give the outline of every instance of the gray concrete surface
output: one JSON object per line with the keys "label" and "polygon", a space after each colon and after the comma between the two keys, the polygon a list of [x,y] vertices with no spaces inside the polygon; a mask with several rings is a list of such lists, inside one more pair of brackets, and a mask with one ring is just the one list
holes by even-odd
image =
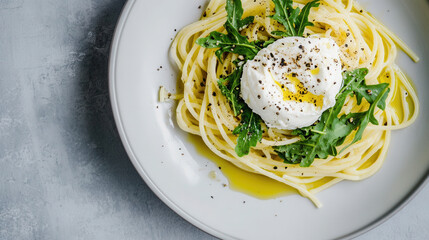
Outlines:
{"label": "gray concrete surface", "polygon": [[[125,0],[0,0],[0,239],[140,239],[214,239],[184,220],[167,207],[152,193],[133,168],[122,146],[116,130],[109,102],[107,73],[108,51],[114,28]],[[357,239],[427,239],[429,235],[429,209],[427,203],[429,196],[428,186],[408,206],[390,220]]]}

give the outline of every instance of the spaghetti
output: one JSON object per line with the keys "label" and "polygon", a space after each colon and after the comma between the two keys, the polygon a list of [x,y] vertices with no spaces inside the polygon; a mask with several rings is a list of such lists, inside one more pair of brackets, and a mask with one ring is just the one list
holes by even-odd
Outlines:
{"label": "spaghetti", "polygon": [[[361,140],[334,157],[330,156],[326,159],[316,159],[310,167],[304,168],[297,165],[284,163],[273,149],[273,146],[287,145],[299,141],[299,137],[292,135],[291,131],[268,128],[263,124],[264,133],[261,142],[245,156],[239,158],[234,150],[237,137],[231,132],[241,121],[233,115],[227,99],[222,95],[217,83],[219,77],[227,75],[235,69],[233,62],[238,58],[237,54],[227,53],[222,63],[218,60],[213,49],[206,49],[195,43],[198,38],[205,37],[213,31],[225,32],[223,25],[226,21],[225,0],[211,0],[200,20],[185,27],[177,35],[171,46],[171,55],[181,72],[181,80],[184,86],[183,95],[178,95],[179,101],[176,112],[178,125],[186,132],[200,136],[208,147],[218,156],[249,172],[261,174],[297,189],[301,195],[310,199],[318,207],[322,206],[315,194],[343,180],[361,180],[369,177],[379,170],[385,158],[391,137],[391,131],[407,127],[416,120],[419,110],[418,98],[411,82],[395,63],[399,45],[416,63],[418,58],[403,42],[353,0],[322,0],[320,6],[311,11],[309,19],[315,25],[306,28],[304,35],[312,37],[331,37],[341,48],[341,60],[344,70],[351,70],[359,68],[368,68],[369,72],[365,79],[368,84],[389,83],[391,90],[386,101],[387,105],[385,111],[376,110],[375,115],[380,124],[368,126]],[[273,15],[274,6],[271,0],[243,0],[244,17],[255,16],[253,23],[241,30],[241,34],[248,37],[249,41],[264,40],[277,37],[270,34],[274,31],[278,30],[282,27],[268,16]],[[357,104],[356,99],[349,96],[341,114],[368,110],[368,103]],[[350,135],[342,145],[347,146],[354,138]],[[308,1],[298,0],[293,3],[300,6]]]}

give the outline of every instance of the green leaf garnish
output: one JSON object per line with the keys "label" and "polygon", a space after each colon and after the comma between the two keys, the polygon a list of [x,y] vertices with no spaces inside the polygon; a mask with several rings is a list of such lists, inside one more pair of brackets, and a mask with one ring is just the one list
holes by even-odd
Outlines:
{"label": "green leaf garnish", "polygon": [[313,26],[314,24],[308,21],[309,14],[312,7],[317,7],[320,5],[319,0],[315,0],[307,3],[301,11],[299,7],[293,9],[293,0],[273,0],[275,7],[275,14],[270,17],[282,24],[285,28],[287,32],[279,31],[273,31],[272,34],[278,36],[286,37],[297,36],[303,36],[304,31],[306,26]]}
{"label": "green leaf garnish", "polygon": [[261,141],[262,137],[262,133],[261,120],[260,116],[253,112],[247,105],[240,96],[240,79],[242,74],[243,68],[239,66],[232,74],[225,78],[219,78],[218,83],[219,87],[223,95],[227,98],[234,113],[234,116],[238,116],[241,115],[241,119],[240,123],[233,131],[233,135],[238,135],[237,140],[237,144],[235,148],[235,151],[239,157],[241,157],[249,154],[250,148],[256,146],[257,142]]}
{"label": "green leaf garnish", "polygon": [[255,114],[247,105],[243,109],[241,116],[241,120],[240,125],[235,128],[233,132],[234,136],[238,134],[237,143],[236,148],[235,146],[235,151],[239,157],[241,157],[249,154],[250,148],[256,146],[259,141],[261,141],[262,137],[261,119],[259,115]]}
{"label": "green leaf garnish", "polygon": [[245,27],[252,23],[253,23],[254,17],[252,16],[242,19],[243,11],[242,4],[240,0],[227,0],[226,4],[227,20],[224,26],[228,34],[224,34],[216,31],[210,33],[208,37],[202,38],[197,39],[196,43],[201,46],[205,48],[219,48],[215,53],[219,60],[222,62],[222,57],[223,53],[227,52],[234,53],[242,55],[246,59],[253,59],[261,48],[254,42],[249,42],[247,38],[240,34],[240,30]]}
{"label": "green leaf garnish", "polygon": [[218,85],[223,95],[227,98],[234,113],[234,117],[240,115],[241,111],[246,104],[240,96],[240,79],[244,68],[240,67],[227,77],[225,78],[220,78],[218,81]]}
{"label": "green leaf garnish", "polygon": [[[387,83],[383,83],[375,85],[366,85],[364,80],[368,72],[367,68],[363,68],[352,71],[343,73],[344,85],[336,97],[336,103],[334,107],[327,110],[323,113],[319,122],[313,126],[294,130],[293,134],[301,136],[301,141],[288,145],[273,148],[286,163],[297,164],[299,163],[301,167],[309,167],[313,162],[315,158],[326,159],[329,155],[334,156],[338,154],[336,148],[344,143],[346,137],[356,130],[355,136],[351,143],[342,149],[342,151],[354,143],[361,139],[365,128],[370,123],[378,126],[378,122],[374,115],[375,107],[385,110],[386,105],[385,101],[390,90]],[[355,96],[359,105],[364,97],[370,105],[369,109],[366,112],[352,113],[338,117],[346,100],[347,96]]]}

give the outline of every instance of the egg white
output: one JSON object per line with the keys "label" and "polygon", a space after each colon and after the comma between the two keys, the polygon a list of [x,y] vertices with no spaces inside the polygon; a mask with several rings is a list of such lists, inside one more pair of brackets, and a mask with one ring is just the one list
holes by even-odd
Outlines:
{"label": "egg white", "polygon": [[[319,119],[322,113],[335,105],[335,97],[342,85],[342,71],[339,46],[331,38],[311,38],[289,37],[277,40],[266,48],[262,49],[253,60],[247,61],[243,68],[243,74],[241,80],[241,96],[251,109],[261,117],[268,127],[290,130],[309,126]],[[306,101],[307,95],[315,95],[323,104],[316,106],[315,102]],[[296,79],[302,84],[300,90],[305,89],[310,94],[302,95],[298,92]],[[301,99],[285,99],[285,94],[292,94]]]}

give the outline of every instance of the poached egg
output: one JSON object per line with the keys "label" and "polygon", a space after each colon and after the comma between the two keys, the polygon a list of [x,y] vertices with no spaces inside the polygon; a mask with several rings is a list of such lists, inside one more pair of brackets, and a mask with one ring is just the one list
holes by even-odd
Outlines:
{"label": "poached egg", "polygon": [[268,127],[290,130],[309,126],[318,120],[324,111],[335,105],[335,98],[342,86],[342,68],[340,60],[340,49],[333,39],[327,38],[313,38],[289,37],[280,39],[260,51],[253,60],[247,61],[244,66],[241,81],[241,96],[250,108],[262,118]]}

